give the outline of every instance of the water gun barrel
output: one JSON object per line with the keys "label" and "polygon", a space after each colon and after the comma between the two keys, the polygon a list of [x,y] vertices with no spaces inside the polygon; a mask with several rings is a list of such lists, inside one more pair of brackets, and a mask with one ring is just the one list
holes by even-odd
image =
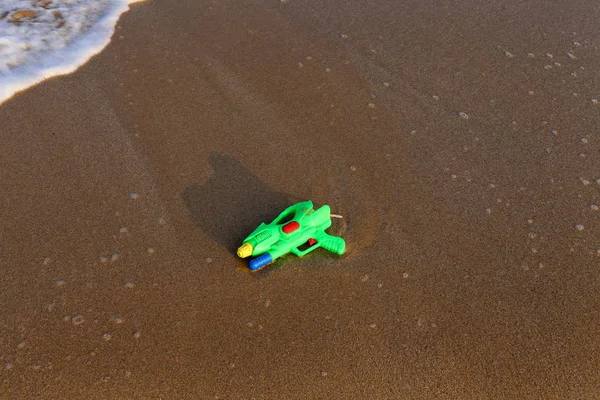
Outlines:
{"label": "water gun barrel", "polygon": [[249,262],[249,268],[254,271],[259,269],[272,262],[273,260],[272,256],[267,252],[253,259]]}

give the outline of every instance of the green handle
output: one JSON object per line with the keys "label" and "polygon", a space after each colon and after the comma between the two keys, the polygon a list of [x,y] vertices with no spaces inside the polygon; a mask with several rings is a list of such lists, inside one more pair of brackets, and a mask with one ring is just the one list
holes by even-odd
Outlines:
{"label": "green handle", "polygon": [[316,239],[320,245],[322,247],[326,250],[340,255],[344,253],[345,249],[345,242],[342,238],[330,235],[326,233],[321,233]]}

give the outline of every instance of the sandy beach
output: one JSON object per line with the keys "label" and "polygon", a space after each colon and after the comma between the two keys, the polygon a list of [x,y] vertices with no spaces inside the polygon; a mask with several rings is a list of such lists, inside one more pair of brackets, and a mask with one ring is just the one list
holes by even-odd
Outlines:
{"label": "sandy beach", "polygon": [[[122,15],[109,47],[73,74],[47,80],[0,105],[0,399],[600,399],[600,27],[600,9],[594,0],[514,2],[440,1],[198,1],[146,0]],[[289,205],[308,198],[340,215],[328,232],[345,238],[349,250],[341,258],[320,249],[303,258],[287,256],[259,272],[250,272],[235,250],[260,221],[268,222]]]}

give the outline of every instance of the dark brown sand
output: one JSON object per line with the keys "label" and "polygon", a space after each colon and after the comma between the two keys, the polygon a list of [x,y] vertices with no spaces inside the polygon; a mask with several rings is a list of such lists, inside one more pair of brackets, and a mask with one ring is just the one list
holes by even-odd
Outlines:
{"label": "dark brown sand", "polygon": [[[600,210],[600,103],[600,10],[596,1],[320,1],[204,1],[148,0],[123,16],[110,46],[73,75],[53,79],[14,97],[0,107],[0,372],[3,399],[600,399]],[[287,205],[306,198],[345,216],[329,232],[345,236],[350,251],[342,259],[319,250],[304,258],[288,257],[256,274],[234,255],[241,240],[262,220],[271,219]]]}

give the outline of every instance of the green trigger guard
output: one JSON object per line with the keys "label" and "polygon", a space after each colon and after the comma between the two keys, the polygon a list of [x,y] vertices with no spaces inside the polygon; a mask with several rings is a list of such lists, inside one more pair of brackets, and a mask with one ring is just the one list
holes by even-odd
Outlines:
{"label": "green trigger guard", "polygon": [[307,249],[303,251],[302,251],[297,248],[292,248],[290,251],[294,254],[299,257],[301,257],[305,255],[319,247],[320,247],[320,243],[318,240],[317,243],[316,243]]}

